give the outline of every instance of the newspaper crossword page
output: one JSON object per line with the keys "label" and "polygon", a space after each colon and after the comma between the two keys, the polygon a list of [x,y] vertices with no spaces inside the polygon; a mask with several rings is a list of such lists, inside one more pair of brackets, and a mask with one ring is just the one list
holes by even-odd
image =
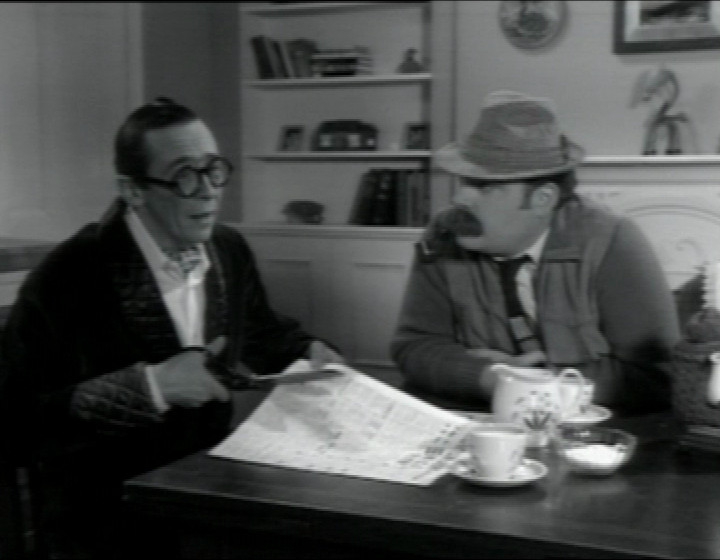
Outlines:
{"label": "newspaper crossword page", "polygon": [[[208,453],[213,456],[322,472],[426,486],[447,472],[449,459],[472,424],[468,419],[424,402],[347,366],[334,364],[328,367],[340,370],[342,374],[330,378],[276,386],[259,407],[227,438]],[[306,359],[292,365],[288,370],[310,368]]]}

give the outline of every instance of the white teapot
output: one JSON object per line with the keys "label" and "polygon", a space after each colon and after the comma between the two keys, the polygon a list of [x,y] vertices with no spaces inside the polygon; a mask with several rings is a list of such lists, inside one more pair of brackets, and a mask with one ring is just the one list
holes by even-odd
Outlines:
{"label": "white teapot", "polygon": [[[539,447],[547,445],[549,438],[559,423],[578,413],[583,394],[584,378],[578,370],[571,368],[563,369],[557,374],[548,369],[528,367],[517,367],[504,364],[496,364],[490,367],[498,376],[492,400],[492,412],[496,422],[510,422],[523,427],[528,433],[528,447]],[[563,380],[573,376],[580,390],[569,392],[562,389]]]}

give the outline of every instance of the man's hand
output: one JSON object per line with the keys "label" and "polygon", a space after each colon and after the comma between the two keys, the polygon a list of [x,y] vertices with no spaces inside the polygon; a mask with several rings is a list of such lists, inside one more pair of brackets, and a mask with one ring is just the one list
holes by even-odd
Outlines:
{"label": "man's hand", "polygon": [[310,362],[311,368],[316,370],[321,368],[325,365],[331,363],[345,364],[344,358],[337,353],[331,348],[320,341],[313,341],[309,347],[306,354]]}
{"label": "man's hand", "polygon": [[488,359],[496,363],[502,363],[514,366],[522,367],[543,366],[546,364],[547,358],[544,352],[537,350],[516,356],[512,356],[500,351],[491,349],[480,348],[476,349],[468,349],[467,351],[471,356]]}
{"label": "man's hand", "polygon": [[230,395],[227,389],[215,379],[205,366],[207,352],[216,355],[221,352],[225,345],[226,340],[224,336],[220,336],[204,349],[184,350],[164,362],[156,365],[154,371],[155,378],[163,397],[168,404],[186,407],[198,407],[214,399],[225,401],[230,400]]}

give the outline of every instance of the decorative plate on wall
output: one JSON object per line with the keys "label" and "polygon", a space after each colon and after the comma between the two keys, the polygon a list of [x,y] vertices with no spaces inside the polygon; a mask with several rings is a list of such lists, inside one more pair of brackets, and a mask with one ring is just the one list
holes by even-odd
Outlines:
{"label": "decorative plate on wall", "polygon": [[560,32],[564,27],[567,17],[567,10],[566,3],[562,0],[534,1],[501,1],[498,14],[500,26],[507,39],[515,46],[522,49],[537,49],[550,43]]}

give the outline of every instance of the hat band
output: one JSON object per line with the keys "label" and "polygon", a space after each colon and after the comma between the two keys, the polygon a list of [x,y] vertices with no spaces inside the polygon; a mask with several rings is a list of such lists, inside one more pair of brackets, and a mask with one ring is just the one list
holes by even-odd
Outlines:
{"label": "hat band", "polygon": [[505,173],[509,174],[523,172],[557,168],[566,164],[569,158],[568,153],[568,144],[564,136],[561,139],[561,145],[554,148],[534,148],[530,150],[518,150],[517,147],[512,149],[491,144],[482,139],[476,140],[469,138],[461,149],[461,155],[467,160],[484,168],[493,173]]}

